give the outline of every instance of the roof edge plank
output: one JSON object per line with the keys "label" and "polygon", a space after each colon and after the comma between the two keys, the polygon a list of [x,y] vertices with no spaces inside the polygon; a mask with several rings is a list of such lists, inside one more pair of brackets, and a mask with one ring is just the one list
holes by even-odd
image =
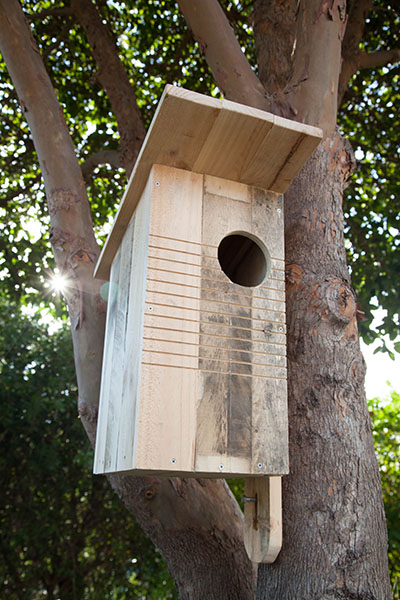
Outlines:
{"label": "roof edge plank", "polygon": [[322,131],[318,128],[282,118],[261,110],[227,100],[222,100],[170,85],[166,85],[117,212],[114,224],[103,248],[95,269],[95,277],[107,280],[113,259],[143,191],[153,164],[160,164],[226,179],[284,193],[298,172],[322,138]]}

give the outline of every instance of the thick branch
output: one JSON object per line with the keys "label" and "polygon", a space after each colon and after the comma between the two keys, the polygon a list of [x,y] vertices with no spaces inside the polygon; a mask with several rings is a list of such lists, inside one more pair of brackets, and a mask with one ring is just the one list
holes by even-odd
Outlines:
{"label": "thick branch", "polygon": [[205,57],[220,90],[227,99],[265,110],[271,110],[271,103],[263,86],[251,68],[218,1],[214,0],[203,0],[199,3],[192,0],[178,0],[179,6],[192,33],[195,40],[198,44],[201,52]]}
{"label": "thick branch", "polygon": [[0,0],[0,48],[16,90],[22,110],[30,128],[44,180],[51,222],[51,237],[57,265],[69,278],[70,286],[67,298],[73,329],[74,348],[80,403],[95,406],[98,400],[104,324],[104,315],[99,310],[98,283],[92,279],[93,266],[98,254],[98,247],[94,237],[88,201],[80,167],[77,160],[69,131],[36,44],[17,0]]}
{"label": "thick branch", "polygon": [[145,128],[136,101],[136,97],[127,73],[119,57],[115,43],[108,29],[104,24],[95,6],[91,0],[84,2],[80,0],[71,0],[71,6],[76,17],[84,30],[94,58],[98,67],[97,78],[106,92],[111,103],[112,109],[116,118],[120,135],[121,153],[121,162],[126,171],[128,177],[133,167],[145,136]]}
{"label": "thick branch", "polygon": [[359,66],[360,69],[381,67],[386,65],[390,63],[394,63],[400,61],[400,49],[396,48],[397,49],[385,50],[379,51],[371,53],[364,53],[364,52],[360,55]]}
{"label": "thick branch", "polygon": [[366,18],[373,5],[373,0],[359,0],[353,2],[349,12],[348,17],[345,34],[343,39],[342,48],[342,66],[339,79],[338,96],[339,107],[342,101],[349,81],[352,76],[359,68],[359,60],[362,53],[359,48],[360,43],[364,34]]}
{"label": "thick branch", "polygon": [[117,169],[121,167],[121,161],[119,152],[115,150],[101,150],[87,157],[81,166],[83,176],[86,182],[90,178],[95,168],[100,165],[108,164],[114,168]]}

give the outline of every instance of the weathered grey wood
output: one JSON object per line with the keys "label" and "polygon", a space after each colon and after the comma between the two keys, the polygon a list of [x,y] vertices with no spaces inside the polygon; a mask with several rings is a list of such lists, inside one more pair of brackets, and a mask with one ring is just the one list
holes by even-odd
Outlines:
{"label": "weathered grey wood", "polygon": [[[126,232],[112,269],[115,297],[111,303],[107,334],[114,349],[106,349],[103,380],[102,408],[98,438],[99,472],[130,472],[220,476],[283,474],[288,470],[287,447],[284,264],[282,236],[282,199],[279,195],[215,177],[159,165],[155,165],[134,217]],[[240,278],[252,264],[252,246],[255,240],[261,246],[266,278],[259,285],[245,286],[232,282],[221,267],[221,259],[240,266]],[[233,233],[236,237],[225,259],[219,252],[220,242]]]}
{"label": "weathered grey wood", "polygon": [[244,514],[244,542],[248,555],[255,563],[271,563],[275,561],[282,547],[282,504],[281,477],[263,477],[245,479]]}

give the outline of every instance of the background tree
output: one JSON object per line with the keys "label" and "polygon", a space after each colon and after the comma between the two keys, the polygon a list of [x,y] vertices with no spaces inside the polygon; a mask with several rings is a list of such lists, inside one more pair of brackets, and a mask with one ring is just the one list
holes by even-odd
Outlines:
{"label": "background tree", "polygon": [[[180,0],[180,7],[204,58],[198,58],[195,45],[173,1],[132,2],[23,2],[40,49],[38,53],[16,0],[0,0],[0,45],[14,88],[5,75],[2,79],[5,194],[2,201],[4,213],[12,216],[2,224],[3,271],[15,293],[27,302],[43,282],[42,260],[46,269],[46,250],[32,239],[26,225],[34,216],[46,223],[43,189],[24,118],[28,122],[44,182],[50,220],[50,239],[58,268],[70,280],[65,294],[71,320],[81,419],[92,441],[95,434],[104,314],[98,283],[90,278],[98,252],[89,211],[89,194],[95,231],[106,221],[124,180],[118,165],[130,172],[162,85],[167,81],[217,94],[324,128],[325,138],[286,196],[287,313],[291,473],[284,481],[284,548],[275,564],[258,568],[258,598],[382,599],[390,597],[387,573],[385,526],[369,419],[363,391],[364,364],[359,351],[356,321],[357,307],[346,264],[343,233],[342,195],[355,161],[350,146],[336,131],[338,104],[342,100],[343,121],[369,162],[369,139],[360,122],[368,113],[390,125],[396,111],[381,99],[396,86],[398,51],[398,15],[391,4],[367,0],[351,3],[313,0],[307,3],[258,0],[248,3]],[[224,482],[113,477],[110,482],[161,551],[183,598],[249,598],[253,596],[253,569],[243,552],[240,511]],[[396,259],[368,226],[366,198],[360,194],[361,172],[347,207],[354,245],[350,250],[356,282],[365,299],[385,302],[390,314],[383,329],[397,332],[396,289],[389,272]],[[397,238],[394,188],[388,201],[377,200],[375,210],[389,245]],[[388,176],[398,157],[388,136],[382,135],[377,157]],[[376,283],[369,287],[361,270],[370,255],[368,268]],[[350,96],[345,94],[352,75],[357,77]],[[60,116],[59,101],[67,121]]]}
{"label": "background tree", "polygon": [[41,324],[38,315],[22,316],[20,307],[3,297],[0,301],[0,417],[0,578],[2,582],[2,598],[10,600],[47,598],[68,600],[144,598],[164,599],[175,597],[174,585],[159,556],[103,477],[92,477],[93,453],[86,435],[78,419],[74,398],[76,391],[70,332],[65,325],[49,336],[47,326]]}

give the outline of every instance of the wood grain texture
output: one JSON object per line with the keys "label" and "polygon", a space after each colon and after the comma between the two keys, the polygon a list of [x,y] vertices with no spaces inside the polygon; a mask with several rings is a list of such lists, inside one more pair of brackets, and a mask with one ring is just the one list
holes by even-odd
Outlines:
{"label": "wood grain texture", "polygon": [[[173,472],[193,472],[194,466],[197,390],[197,380],[199,333],[198,315],[200,303],[201,220],[203,179],[200,175],[155,164],[152,171],[153,178],[149,251],[149,269],[146,276],[146,301],[144,313],[144,337],[143,342],[141,400],[138,422],[138,442],[134,468],[148,470],[163,470]],[[177,272],[179,273],[180,295],[175,294],[176,288],[172,282]],[[190,319],[191,328],[185,327],[185,319]],[[162,279],[161,288],[154,284]],[[166,328],[165,319],[171,319]],[[162,281],[163,274],[168,276]]]}
{"label": "wood grain texture", "polygon": [[112,267],[109,291],[101,389],[95,455],[95,472],[112,472],[131,468],[135,451],[141,363],[141,352],[143,333],[145,290],[145,277],[147,260],[152,178],[150,177],[137,210],[128,227]]}
{"label": "wood grain texture", "polygon": [[[162,165],[154,165],[148,184],[114,261],[111,274],[118,293],[110,307],[108,338],[112,349],[106,348],[101,420],[105,435],[99,434],[99,470],[213,477],[280,475],[288,471],[286,382],[284,261],[282,199],[280,195],[211,176],[206,176]],[[252,269],[253,253],[247,252],[248,242],[256,243],[265,263],[265,279],[258,285],[241,285],[232,281],[221,268],[220,243],[232,234],[236,237],[231,257],[240,267],[238,274]]]}
{"label": "wood grain texture", "polygon": [[282,547],[282,504],[281,477],[262,477],[260,478],[249,478],[245,480],[244,527],[244,541],[247,553],[251,560],[258,563],[271,563],[275,561]]}
{"label": "wood grain texture", "polygon": [[129,222],[141,195],[153,164],[159,164],[226,179],[234,183],[245,184],[284,193],[299,170],[321,140],[322,132],[317,128],[278,117],[270,113],[226,100],[219,100],[167,84],[164,91],[117,213],[114,225],[104,247],[96,268],[96,277],[108,279],[111,264]]}
{"label": "wood grain texture", "polygon": [[[284,263],[282,199],[280,195],[253,188],[239,189],[234,198],[228,196],[229,186],[224,187],[224,181],[207,175],[204,179],[203,214],[199,362],[201,384],[199,388],[201,392],[198,405],[196,439],[196,470],[203,471],[213,468],[226,475],[239,473],[230,469],[245,468],[247,473],[262,474],[282,474],[288,472],[286,396],[285,319],[285,294],[276,288],[276,282],[284,280],[283,267]],[[246,287],[233,283],[221,269],[218,258],[219,242],[234,231],[257,237],[267,248],[270,274],[260,286]],[[265,427],[259,425],[264,416]]]}

